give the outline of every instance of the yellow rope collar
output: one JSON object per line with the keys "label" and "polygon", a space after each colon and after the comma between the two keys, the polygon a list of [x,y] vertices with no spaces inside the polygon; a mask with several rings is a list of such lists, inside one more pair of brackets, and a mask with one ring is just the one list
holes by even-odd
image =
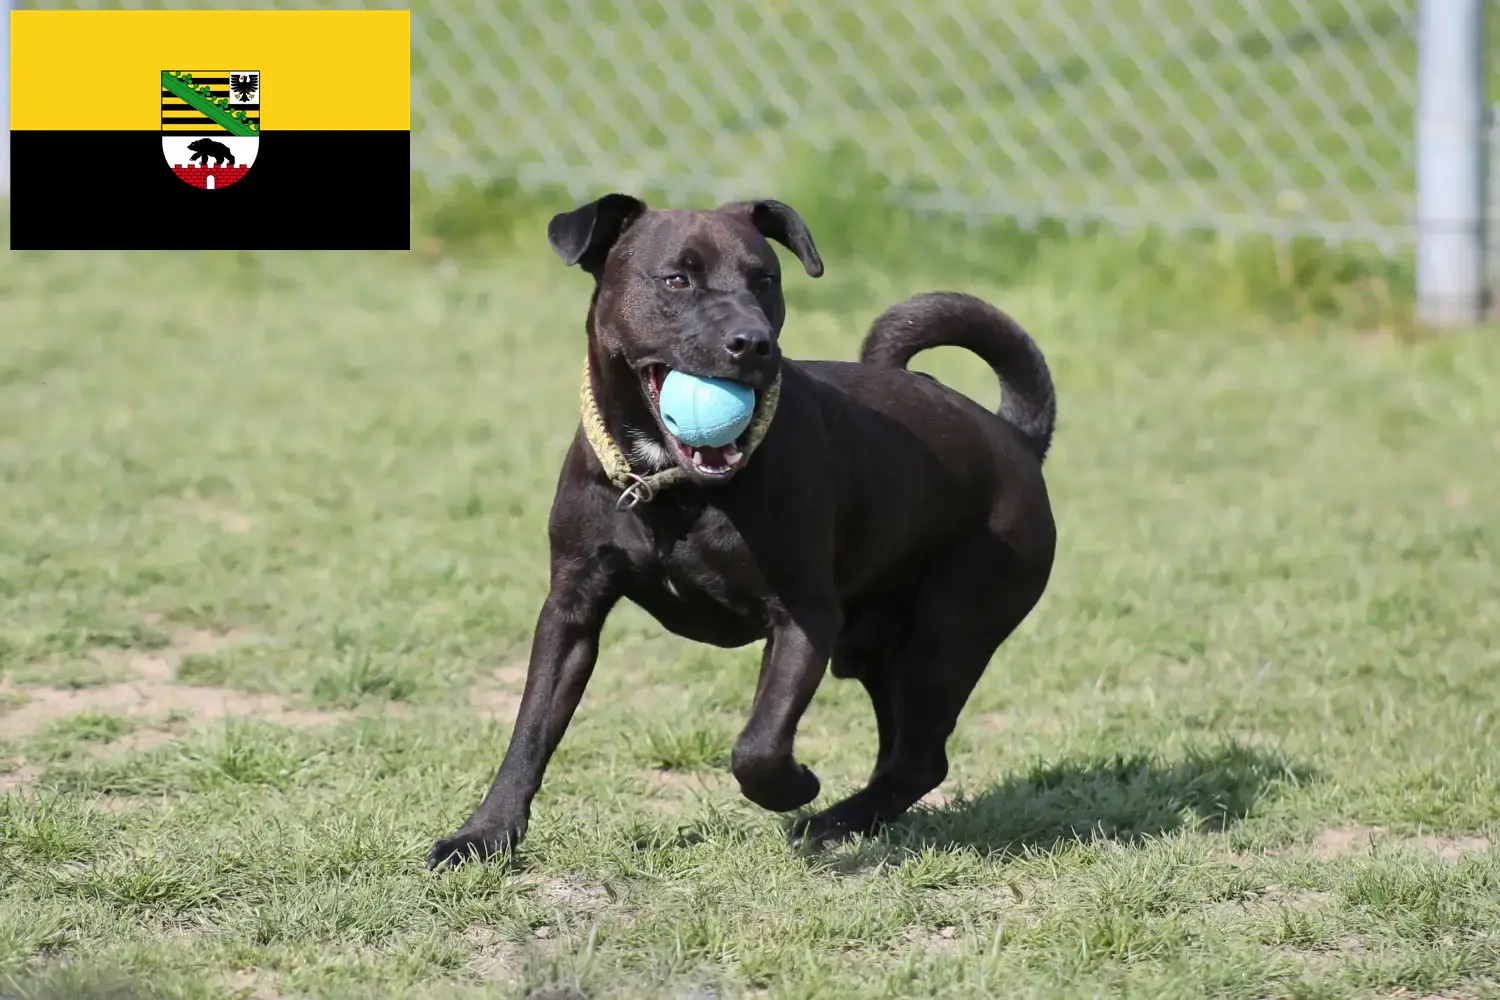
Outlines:
{"label": "yellow rope collar", "polygon": [[[628,509],[639,503],[649,503],[660,490],[688,479],[688,471],[677,465],[642,476],[633,472],[628,459],[608,432],[592,391],[589,362],[586,356],[579,402],[582,424],[588,442],[612,483],[623,492],[619,504]],[[779,400],[781,376],[779,371],[770,387],[757,399],[756,410],[742,451],[747,462],[763,439],[775,414]]]}

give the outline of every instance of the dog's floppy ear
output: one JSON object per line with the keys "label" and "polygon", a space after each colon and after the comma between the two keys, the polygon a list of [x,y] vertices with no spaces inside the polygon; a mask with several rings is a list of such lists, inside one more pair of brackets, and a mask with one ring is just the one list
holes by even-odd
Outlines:
{"label": "dog's floppy ear", "polygon": [[789,206],[779,201],[767,199],[731,203],[721,206],[719,211],[744,217],[765,237],[780,243],[795,254],[809,276],[816,278],[823,274],[823,264],[807,225],[799,214]]}
{"label": "dog's floppy ear", "polygon": [[628,226],[647,209],[646,204],[633,196],[612,192],[573,210],[555,215],[549,223],[547,231],[550,245],[567,266],[579,265],[585,271],[596,276],[601,272],[608,252]]}

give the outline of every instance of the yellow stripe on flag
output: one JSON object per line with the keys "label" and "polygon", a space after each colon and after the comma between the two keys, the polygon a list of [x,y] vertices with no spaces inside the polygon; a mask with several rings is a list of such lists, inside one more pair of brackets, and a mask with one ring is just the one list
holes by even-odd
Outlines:
{"label": "yellow stripe on flag", "polygon": [[266,131],[315,130],[410,130],[410,11],[330,10],[215,11],[211,10],[39,11],[11,12],[11,128],[15,130],[162,130],[161,71],[207,66],[260,71]]}

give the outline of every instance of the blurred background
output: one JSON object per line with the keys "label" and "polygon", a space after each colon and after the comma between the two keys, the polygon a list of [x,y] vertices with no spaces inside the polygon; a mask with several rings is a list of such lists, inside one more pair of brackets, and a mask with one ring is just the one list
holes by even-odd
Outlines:
{"label": "blurred background", "polygon": [[[1064,274],[1077,267],[1080,240],[1090,261],[1122,251],[1148,269],[1167,244],[1202,246],[1182,234],[1211,235],[1239,279],[1216,294],[1305,309],[1401,315],[1411,290],[1417,120],[1417,0],[933,0],[920,4],[859,0],[806,3],[687,0],[438,0],[413,5],[413,166],[419,197],[417,226],[429,249],[489,237],[515,223],[518,199],[584,200],[610,188],[643,192],[662,205],[704,204],[766,191],[813,206],[866,253],[923,238],[957,250],[944,222],[989,230],[988,271],[1019,279],[1044,247],[1069,246]],[[126,3],[76,6],[190,7],[192,3]],[[19,8],[75,6],[15,0]]]}

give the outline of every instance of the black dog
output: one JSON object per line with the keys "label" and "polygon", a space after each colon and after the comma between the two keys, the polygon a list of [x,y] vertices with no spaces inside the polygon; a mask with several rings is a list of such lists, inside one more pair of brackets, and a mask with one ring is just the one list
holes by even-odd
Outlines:
{"label": "black dog", "polygon": [[[731,768],[745,797],[771,811],[795,811],[819,795],[819,781],[792,753],[797,726],[830,664],[834,677],[860,679],[873,703],[878,735],[877,763],[865,789],[795,825],[794,835],[814,842],[875,829],[902,814],[947,776],[946,742],[967,699],[995,651],[1038,602],[1049,580],[1055,551],[1055,526],[1041,468],[1055,424],[1055,397],[1045,358],[1027,333],[999,310],[967,295],[932,292],[896,305],[874,321],[858,362],[795,362],[782,356],[778,340],[785,314],[777,257],[766,238],[788,246],[813,278],[822,274],[822,262],[802,217],[777,200],[739,202],[711,211],[652,211],[634,197],[613,193],[550,221],[548,239],[563,261],[593,275],[581,427],[564,461],[549,522],[552,579],[534,634],[522,703],[505,758],[483,802],[456,833],[434,844],[430,867],[512,849],[525,834],[534,795],[592,674],[605,617],[621,598],[632,600],[675,634],[727,648],[767,639],[750,718],[733,746]],[[666,431],[658,415],[658,391],[669,368],[700,376],[737,379],[757,389],[757,418],[739,441],[721,448],[689,448]],[[920,350],[943,345],[966,347],[987,361],[1004,383],[1004,402],[998,415],[904,365]]]}
{"label": "black dog", "polygon": [[236,162],[233,152],[227,145],[208,138],[201,138],[189,144],[188,148],[194,151],[189,161],[200,160],[206,167],[208,159],[212,157],[215,161],[215,166],[222,166],[226,159],[232,167]]}

